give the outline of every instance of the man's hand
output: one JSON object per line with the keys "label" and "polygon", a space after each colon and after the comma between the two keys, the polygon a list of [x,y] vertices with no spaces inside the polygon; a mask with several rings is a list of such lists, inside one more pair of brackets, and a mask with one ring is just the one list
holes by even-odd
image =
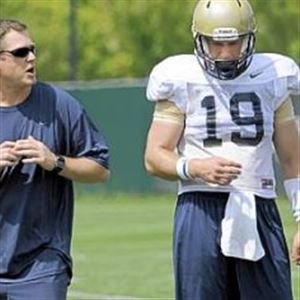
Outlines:
{"label": "man's hand", "polygon": [[191,159],[189,162],[189,173],[194,179],[199,178],[209,183],[221,185],[228,185],[241,174],[241,170],[242,166],[239,163],[219,157],[211,157],[213,158],[197,159]]}
{"label": "man's hand", "polygon": [[14,149],[16,142],[6,141],[0,144],[0,171],[6,167],[15,165],[18,161],[20,157],[15,151]]}
{"label": "man's hand", "polygon": [[300,224],[298,224],[298,230],[296,234],[294,236],[292,247],[292,261],[296,263],[296,264],[300,266]]}
{"label": "man's hand", "polygon": [[31,136],[30,136],[26,139],[18,140],[15,144],[14,150],[17,154],[18,156],[23,157],[21,161],[25,164],[30,163],[35,163],[39,165],[44,169],[50,171],[54,168],[55,164],[55,154],[51,152],[47,146],[41,142],[35,139]]}

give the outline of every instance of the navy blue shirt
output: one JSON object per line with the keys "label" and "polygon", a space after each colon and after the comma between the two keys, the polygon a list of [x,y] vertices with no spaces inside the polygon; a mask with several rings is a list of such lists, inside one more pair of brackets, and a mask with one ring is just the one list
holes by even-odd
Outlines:
{"label": "navy blue shirt", "polygon": [[[24,164],[20,162],[14,166],[5,168],[0,174],[0,282],[5,282],[14,279],[27,280],[54,274],[64,269],[71,270],[70,248],[72,228],[73,206],[73,189],[71,181],[44,169],[35,164]],[[31,93],[27,99],[19,105],[11,107],[0,107],[0,143],[25,139],[31,136],[47,145],[52,152],[71,157],[88,157],[108,169],[108,149],[102,135],[93,124],[82,107],[71,95],[56,87],[42,83],[38,83],[33,86]]]}

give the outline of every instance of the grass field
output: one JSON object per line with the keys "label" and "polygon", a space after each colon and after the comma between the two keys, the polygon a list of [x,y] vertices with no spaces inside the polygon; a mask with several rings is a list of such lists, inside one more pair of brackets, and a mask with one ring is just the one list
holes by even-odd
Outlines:
{"label": "grass field", "polygon": [[[73,249],[74,267],[74,276],[68,299],[77,300],[95,299],[100,300],[116,299],[120,300],[131,299],[173,299],[172,256],[171,252],[172,244],[172,223],[175,200],[174,195],[104,195],[79,197],[76,203],[74,229]],[[290,243],[292,234],[295,229],[287,200],[278,201],[285,223],[286,232]],[[294,294],[295,300],[300,298],[300,268],[293,267]]]}

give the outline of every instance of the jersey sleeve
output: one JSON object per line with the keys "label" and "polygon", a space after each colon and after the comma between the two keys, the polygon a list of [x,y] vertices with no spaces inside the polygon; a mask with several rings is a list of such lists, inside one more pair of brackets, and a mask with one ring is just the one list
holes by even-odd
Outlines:
{"label": "jersey sleeve", "polygon": [[166,100],[162,101],[156,102],[155,109],[153,116],[153,120],[156,121],[160,121],[165,122],[178,124],[180,125],[184,123],[184,116],[183,114],[174,103]]}
{"label": "jersey sleeve", "polygon": [[285,101],[288,97],[295,95],[300,95],[300,73],[299,66],[290,58],[281,56],[275,63],[275,68],[276,72],[277,80],[274,85],[275,95],[275,110],[277,110]]}
{"label": "jersey sleeve", "polygon": [[288,97],[288,99],[281,104],[281,106],[276,110],[275,115],[275,123],[277,124],[292,120],[295,118],[295,115],[292,101],[290,97]]}
{"label": "jersey sleeve", "polygon": [[60,89],[56,89],[59,100],[59,105],[57,108],[58,112],[61,116],[61,122],[63,122],[66,133],[65,135],[66,141],[66,155],[72,157],[85,157],[93,160],[108,169],[109,167],[109,150],[103,135],[93,122],[79,102],[72,96],[66,92]]}
{"label": "jersey sleeve", "polygon": [[148,100],[155,102],[163,100],[167,100],[174,103],[180,110],[181,112],[186,113],[186,107],[187,95],[185,83],[182,81],[172,78],[172,73],[175,66],[173,66],[168,59],[154,67],[150,75],[147,87],[146,95]]}
{"label": "jersey sleeve", "polygon": [[291,74],[287,77],[287,81],[288,89],[290,95],[300,95],[300,70],[298,65],[293,61],[291,61]]}
{"label": "jersey sleeve", "polygon": [[109,167],[109,152],[108,147],[104,138],[100,131],[95,125],[87,114],[83,107],[77,119],[73,124],[72,131],[72,147],[74,154],[78,157],[86,157],[91,159],[108,169]]}

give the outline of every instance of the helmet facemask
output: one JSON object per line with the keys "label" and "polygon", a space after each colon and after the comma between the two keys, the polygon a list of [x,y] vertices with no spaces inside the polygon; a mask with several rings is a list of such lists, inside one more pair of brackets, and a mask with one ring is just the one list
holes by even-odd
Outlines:
{"label": "helmet facemask", "polygon": [[[204,69],[212,76],[222,80],[227,80],[234,79],[246,70],[250,64],[254,53],[255,43],[255,37],[253,33],[241,36],[234,39],[233,38],[224,40],[217,38],[213,38],[204,36],[197,33],[194,38],[195,48],[195,53],[199,62]],[[238,39],[242,39],[241,46],[240,55],[236,59],[232,59],[228,60],[224,59],[213,58],[210,53],[209,46],[209,41],[224,42],[228,42],[233,41]]]}

